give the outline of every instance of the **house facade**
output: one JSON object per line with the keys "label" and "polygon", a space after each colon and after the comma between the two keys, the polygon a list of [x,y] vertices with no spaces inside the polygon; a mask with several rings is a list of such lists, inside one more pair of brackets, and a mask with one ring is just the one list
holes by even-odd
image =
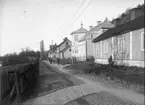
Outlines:
{"label": "house facade", "polygon": [[67,59],[71,57],[71,46],[72,42],[68,39],[66,37],[62,40],[64,41],[58,45],[57,48],[57,53],[59,54],[57,54],[60,59]]}
{"label": "house facade", "polygon": [[96,26],[94,27],[90,26],[90,30],[84,35],[85,36],[81,38],[80,41],[80,42],[85,41],[86,45],[86,55],[88,59],[89,59],[89,58],[94,56],[94,51],[96,47],[94,47],[94,43],[91,41],[100,35],[107,30],[112,28],[116,26],[113,24],[106,18],[103,22],[99,21],[98,21]]}
{"label": "house facade", "polygon": [[72,41],[71,52],[71,56],[77,59],[78,60],[82,61],[86,60],[86,41],[83,41],[79,42],[79,41],[88,31],[87,30],[83,28],[83,24],[81,24],[81,28],[71,33],[72,37]]}
{"label": "house facade", "polygon": [[107,64],[108,62],[108,58],[111,56],[116,63],[122,65],[135,66],[139,66],[144,67],[144,59],[145,47],[144,42],[145,44],[144,37],[144,16],[141,16],[125,24],[121,25],[118,26],[106,31],[106,32],[103,33],[98,37],[93,40],[95,49],[94,53],[95,61],[95,62],[100,63]]}
{"label": "house facade", "polygon": [[53,44],[55,45],[50,45],[50,49],[47,54],[48,54],[48,57],[53,58],[51,57],[56,57],[57,55],[57,44]]}
{"label": "house facade", "polygon": [[59,58],[63,59],[67,59],[71,58],[71,46],[69,46],[65,48],[61,51],[61,57]]}

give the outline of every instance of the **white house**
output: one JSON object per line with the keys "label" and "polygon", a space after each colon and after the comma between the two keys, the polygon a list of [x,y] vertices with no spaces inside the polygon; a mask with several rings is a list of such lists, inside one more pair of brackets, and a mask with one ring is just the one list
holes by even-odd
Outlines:
{"label": "white house", "polygon": [[79,42],[79,40],[88,32],[84,27],[83,29],[83,24],[81,24],[81,27],[77,30],[71,33],[72,37],[72,43],[71,52],[71,56],[76,58],[78,60],[82,60],[80,61],[86,60],[86,42],[85,41]]}
{"label": "white house", "polygon": [[95,47],[93,42],[91,41],[107,30],[112,28],[116,26],[113,24],[106,18],[103,22],[99,21],[98,21],[96,26],[94,27],[90,26],[90,30],[80,39],[80,42],[86,43],[86,56],[88,59],[93,56],[94,56],[95,50],[96,52],[96,47]]}
{"label": "white house", "polygon": [[144,67],[144,63],[145,45],[144,28],[145,30],[144,21],[144,15],[142,16],[137,18],[131,21],[121,25],[119,25],[106,31],[99,36],[93,40],[95,47],[95,62],[98,63],[108,64],[108,59],[111,55],[116,64],[130,66],[139,66]]}

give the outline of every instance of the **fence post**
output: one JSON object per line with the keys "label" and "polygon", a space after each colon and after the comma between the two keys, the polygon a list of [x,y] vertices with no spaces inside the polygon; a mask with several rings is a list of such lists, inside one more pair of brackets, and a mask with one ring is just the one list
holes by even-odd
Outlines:
{"label": "fence post", "polygon": [[21,102],[21,98],[20,91],[19,83],[17,69],[14,73],[15,82],[16,90],[16,94],[17,92],[16,96],[16,100],[17,104],[19,102]]}
{"label": "fence post", "polygon": [[0,70],[0,105],[9,105],[10,103],[10,98],[8,94],[9,93],[9,89],[8,76],[8,71],[7,70],[3,70],[1,67],[2,70]]}

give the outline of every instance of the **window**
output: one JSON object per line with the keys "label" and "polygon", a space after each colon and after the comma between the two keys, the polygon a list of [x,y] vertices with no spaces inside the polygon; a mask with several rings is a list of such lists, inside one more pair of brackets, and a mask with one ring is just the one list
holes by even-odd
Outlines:
{"label": "window", "polygon": [[74,41],[78,41],[78,35],[74,35]]}
{"label": "window", "polygon": [[144,32],[142,32],[141,35],[141,51],[144,51],[145,47],[145,41]]}
{"label": "window", "polygon": [[78,53],[78,47],[75,48],[75,53]]}
{"label": "window", "polygon": [[123,37],[119,37],[118,40],[118,51],[124,51],[125,47],[124,49],[125,45],[125,38]]}
{"label": "window", "polygon": [[108,42],[106,41],[104,41],[103,45],[103,49],[104,53],[108,53]]}
{"label": "window", "polygon": [[96,55],[99,55],[100,49],[99,43],[97,43],[96,46]]}

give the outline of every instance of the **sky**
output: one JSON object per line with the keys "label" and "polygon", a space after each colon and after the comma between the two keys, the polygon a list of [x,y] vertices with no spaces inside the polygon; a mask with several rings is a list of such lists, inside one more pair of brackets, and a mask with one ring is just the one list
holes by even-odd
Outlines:
{"label": "sky", "polygon": [[[83,27],[89,30],[89,26],[93,26],[97,25],[97,21],[104,21],[106,17],[111,21],[112,19],[117,17],[120,14],[124,12],[127,8],[131,8],[135,7],[139,4],[143,4],[145,0],[0,0],[0,55],[4,55],[10,53],[16,52],[20,52],[22,48],[24,48],[28,47],[33,50],[40,50],[40,41],[43,40],[45,46],[45,50],[49,50],[49,45],[53,43],[57,43],[58,44],[63,41],[63,37],[68,37],[71,41],[71,37],[70,33],[76,30],[81,27],[80,26],[81,22],[83,23]],[[82,3],[84,3],[83,4],[77,13],[76,12]],[[83,13],[81,12],[84,11]]]}

